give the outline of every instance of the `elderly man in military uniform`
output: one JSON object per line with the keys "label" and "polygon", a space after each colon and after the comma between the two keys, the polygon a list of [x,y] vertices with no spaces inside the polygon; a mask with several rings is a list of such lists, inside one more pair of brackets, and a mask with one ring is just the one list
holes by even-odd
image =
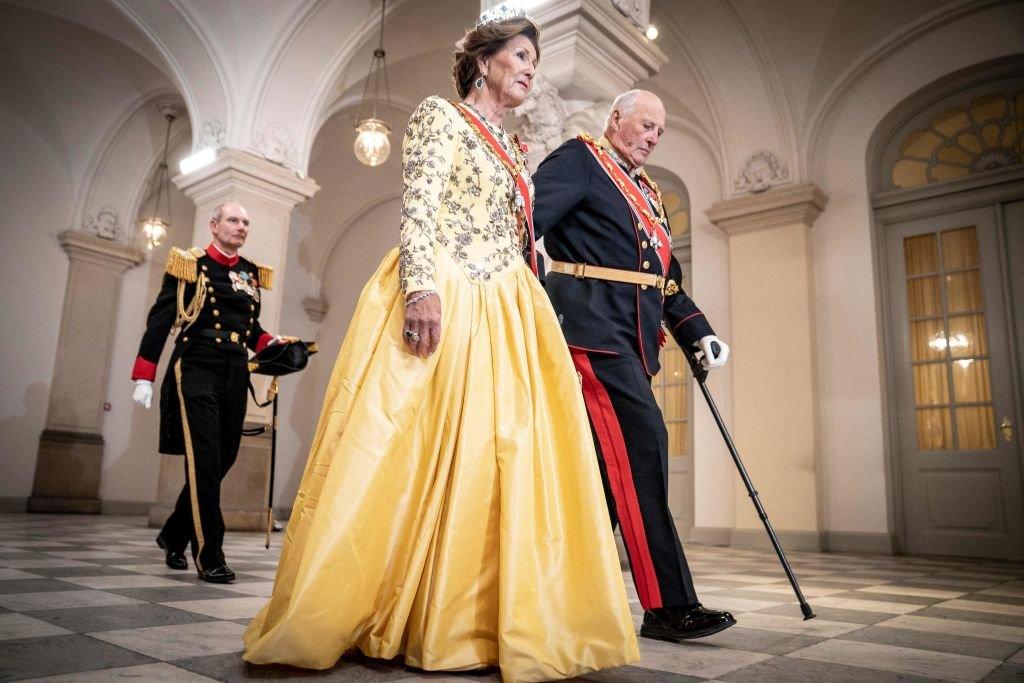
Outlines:
{"label": "elderly man in military uniform", "polygon": [[620,527],[644,615],[641,636],[676,642],[711,635],[736,623],[731,613],[706,609],[699,603],[668,503],[668,439],[663,417],[651,389],[651,377],[659,371],[659,350],[664,340],[663,322],[680,346],[699,349],[706,368],[724,365],[729,352],[690,297],[680,289],[681,269],[671,250],[671,233],[658,187],[641,168],[665,131],[665,110],[659,98],[652,93],[634,90],[620,95],[613,104],[603,136],[597,140],[585,134],[564,143],[542,162],[535,176],[535,230],[553,261],[545,283],[578,371],[594,435],[612,521]]}
{"label": "elderly man in military uniform", "polygon": [[241,439],[249,385],[248,350],[257,352],[280,339],[264,331],[259,323],[261,292],[271,289],[273,270],[250,261],[237,254],[249,234],[250,220],[245,209],[235,202],[218,206],[209,222],[213,241],[204,249],[171,249],[160,293],[151,309],[131,377],[135,384],[133,400],[148,409],[151,404],[157,364],[169,332],[177,335],[161,391],[159,451],[167,454],[184,455],[186,480],[174,509],[156,539],[169,568],[187,570],[185,551],[189,543],[199,579],[214,583],[229,583],[236,577],[226,563],[222,548],[225,529],[220,507],[220,484],[236,459]]}

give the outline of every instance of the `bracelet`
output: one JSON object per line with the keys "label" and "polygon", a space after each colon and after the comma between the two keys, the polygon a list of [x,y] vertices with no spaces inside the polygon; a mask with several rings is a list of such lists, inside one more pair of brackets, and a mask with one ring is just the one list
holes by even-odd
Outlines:
{"label": "bracelet", "polygon": [[411,298],[407,300],[405,305],[408,306],[418,303],[437,293],[432,290],[425,290],[416,294]]}

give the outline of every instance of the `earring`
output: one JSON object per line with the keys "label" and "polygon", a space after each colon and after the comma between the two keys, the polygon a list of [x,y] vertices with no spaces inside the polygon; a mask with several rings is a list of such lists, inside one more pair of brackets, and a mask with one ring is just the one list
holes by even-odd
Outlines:
{"label": "earring", "polygon": [[484,84],[484,78],[482,75],[476,79],[474,83],[474,86],[478,89],[482,89],[482,88]]}

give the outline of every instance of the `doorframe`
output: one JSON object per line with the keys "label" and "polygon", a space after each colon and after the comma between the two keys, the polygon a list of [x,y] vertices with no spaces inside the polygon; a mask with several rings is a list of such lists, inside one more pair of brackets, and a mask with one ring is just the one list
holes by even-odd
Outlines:
{"label": "doorframe", "polygon": [[[898,379],[894,350],[898,342],[893,321],[892,291],[889,286],[889,264],[885,240],[888,226],[972,209],[991,208],[995,211],[996,237],[1000,247],[1006,244],[1004,207],[1007,203],[1024,200],[1024,167],[1017,166],[976,174],[964,178],[907,190],[878,193],[872,196],[872,246],[877,267],[874,274],[876,290],[878,294],[879,351],[883,361],[880,365],[884,420],[883,439],[884,459],[887,471],[890,531],[894,538],[894,552],[905,553],[907,545],[899,435],[900,422],[895,383]],[[1001,251],[997,276],[1005,293],[1003,313],[1008,321],[1007,332],[1011,368],[1019,368],[1019,354],[1022,350],[1016,349],[1015,324],[1024,324],[1024,321],[1015,321],[1010,286],[1008,255]],[[1011,372],[1012,413],[1019,427],[1024,417],[1024,403],[1021,399],[1024,380],[1018,372]],[[1024,473],[1024,452],[1018,436],[1017,452]],[[1024,487],[1024,478],[1019,484]]]}

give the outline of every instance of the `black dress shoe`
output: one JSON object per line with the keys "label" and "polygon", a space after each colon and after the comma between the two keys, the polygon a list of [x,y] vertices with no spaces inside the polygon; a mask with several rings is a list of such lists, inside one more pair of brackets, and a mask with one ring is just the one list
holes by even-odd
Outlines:
{"label": "black dress shoe", "polygon": [[168,568],[179,570],[184,570],[188,568],[188,564],[183,551],[177,551],[173,550],[168,542],[160,534],[156,538],[156,542],[159,548],[165,552],[165,562]]}
{"label": "black dress shoe", "polygon": [[645,611],[640,636],[648,638],[674,642],[710,636],[734,625],[737,621],[729,612],[710,610],[699,604],[689,608],[662,608]]}
{"label": "black dress shoe", "polygon": [[235,574],[230,568],[225,565],[219,566],[199,571],[198,575],[201,580],[212,583],[229,583],[235,581]]}

